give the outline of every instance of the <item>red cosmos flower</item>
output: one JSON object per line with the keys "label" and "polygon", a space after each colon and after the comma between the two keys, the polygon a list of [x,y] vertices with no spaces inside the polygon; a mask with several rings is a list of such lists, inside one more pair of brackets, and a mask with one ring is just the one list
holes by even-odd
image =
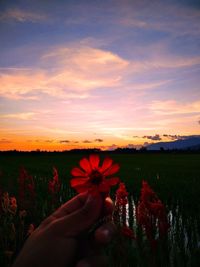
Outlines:
{"label": "red cosmos flower", "polygon": [[97,191],[103,193],[108,194],[110,190],[110,187],[115,185],[119,182],[119,178],[117,177],[108,178],[118,172],[120,167],[117,163],[113,164],[113,160],[109,158],[105,158],[102,164],[102,166],[99,166],[100,159],[98,155],[91,155],[90,154],[89,159],[85,158],[81,159],[79,163],[81,168],[76,167],[72,169],[71,173],[74,177],[71,181],[71,187],[73,188],[79,193],[83,192],[88,190],[93,192]]}

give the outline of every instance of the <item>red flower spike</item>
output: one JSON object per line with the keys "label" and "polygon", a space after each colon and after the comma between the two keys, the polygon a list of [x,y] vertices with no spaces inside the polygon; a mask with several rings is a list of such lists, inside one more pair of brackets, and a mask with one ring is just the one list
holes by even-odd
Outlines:
{"label": "red flower spike", "polygon": [[49,191],[52,195],[56,194],[60,191],[61,185],[60,180],[59,182],[58,172],[56,168],[54,166],[53,169],[53,179],[49,181],[48,185],[48,189]]}
{"label": "red flower spike", "polygon": [[28,174],[28,173],[24,167],[23,166],[20,170],[19,179],[18,177],[19,187],[19,201],[22,205],[22,207],[24,203],[26,198],[31,199],[29,200],[34,201],[35,197],[35,186],[34,181],[32,176]]}
{"label": "red flower spike", "polygon": [[53,177],[54,181],[58,183],[59,179],[58,176],[58,172],[56,168],[54,166],[53,169]]}
{"label": "red flower spike", "polygon": [[158,227],[159,236],[161,237],[167,234],[167,232],[169,228],[169,224],[167,220],[167,215],[165,210],[165,206],[163,204],[159,199],[155,193],[150,187],[147,182],[143,181],[142,184],[141,194],[139,203],[136,209],[136,218],[138,222],[138,224],[142,226],[143,227],[147,237],[149,240],[154,250],[156,242],[154,235],[155,232]]}
{"label": "red flower spike", "polygon": [[122,235],[123,235],[131,239],[136,240],[136,237],[134,231],[127,226],[123,226],[121,229],[121,231]]}
{"label": "red flower spike", "polygon": [[119,206],[125,206],[128,202],[128,198],[127,200],[128,194],[128,192],[127,191],[124,183],[120,183],[119,186],[119,187],[116,192],[116,205]]}
{"label": "red flower spike", "polygon": [[74,178],[70,181],[71,183],[71,187],[75,189],[78,193],[86,191],[95,192],[100,192],[106,194],[108,194],[110,190],[110,187],[115,185],[119,182],[119,178],[115,177],[108,179],[107,178],[112,175],[116,173],[119,169],[119,165],[117,164],[113,164],[112,166],[113,161],[110,159],[105,159],[103,162],[102,166],[99,166],[100,160],[99,156],[97,155],[91,155],[90,154],[89,159],[85,158],[81,159],[79,163],[81,168],[81,169],[76,167],[72,169],[71,173]]}

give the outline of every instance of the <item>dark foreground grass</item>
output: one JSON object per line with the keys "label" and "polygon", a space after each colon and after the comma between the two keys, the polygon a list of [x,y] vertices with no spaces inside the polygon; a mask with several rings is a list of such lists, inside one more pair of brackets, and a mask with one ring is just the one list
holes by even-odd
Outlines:
{"label": "dark foreground grass", "polygon": [[[181,266],[196,267],[200,266],[200,166],[200,154],[174,153],[147,153],[125,154],[105,153],[100,153],[101,158],[109,156],[116,162],[120,164],[121,168],[119,174],[120,179],[125,182],[129,193],[129,205],[126,212],[129,213],[129,223],[131,227],[135,227],[132,209],[134,208],[134,203],[139,197],[142,180],[147,180],[150,185],[162,201],[166,206],[171,227],[168,236],[168,240],[164,245],[165,252],[163,255],[162,249],[158,250],[154,264],[157,266]],[[65,153],[20,153],[16,154],[0,153],[0,186],[3,191],[7,191],[12,195],[18,196],[18,185],[17,181],[19,174],[19,169],[23,166],[33,177],[36,183],[37,189],[38,207],[42,207],[32,219],[36,225],[51,211],[46,208],[48,198],[47,183],[52,177],[52,171],[53,165],[58,169],[59,177],[62,181],[62,196],[61,203],[73,196],[74,192],[70,189],[69,184],[71,177],[70,172],[71,168],[77,166],[80,159],[89,154]],[[120,255],[119,259],[109,264],[115,267],[123,266],[125,267],[134,266],[150,266],[148,255],[143,246],[139,248],[137,244],[132,241],[124,245],[125,251],[125,256]]]}

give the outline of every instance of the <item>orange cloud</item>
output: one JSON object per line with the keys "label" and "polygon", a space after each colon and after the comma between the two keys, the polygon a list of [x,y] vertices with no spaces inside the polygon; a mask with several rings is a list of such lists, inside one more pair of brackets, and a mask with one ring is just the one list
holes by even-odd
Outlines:
{"label": "orange cloud", "polygon": [[[40,68],[31,70],[23,70],[17,69],[9,70],[5,73],[6,69],[0,76],[0,95],[6,97],[16,99],[25,98],[32,99],[36,99],[41,92],[52,96],[64,98],[80,98],[89,97],[88,92],[95,89],[104,87],[108,88],[109,87],[114,88],[120,85],[123,73],[124,70],[128,67],[129,63],[118,56],[108,51],[86,47],[78,47],[74,48],[64,48],[56,49],[43,56],[40,63],[44,65],[43,69]],[[51,71],[47,71],[48,67]],[[53,65],[53,72],[51,69]]]}
{"label": "orange cloud", "polygon": [[0,94],[1,96],[13,99],[37,99],[37,97],[35,96],[29,95],[29,93],[34,93],[39,92],[46,89],[48,88],[44,87],[44,86],[46,78],[46,75],[44,71],[34,71],[28,70],[30,71],[22,70],[18,69],[18,70],[9,71],[8,73],[2,73],[0,76]]}
{"label": "orange cloud", "polygon": [[49,81],[56,86],[58,85],[66,87],[76,91],[85,91],[99,88],[104,87],[116,87],[119,83],[122,77],[121,77],[128,66],[129,62],[121,58],[117,55],[110,52],[90,47],[84,47],[73,45],[73,47],[62,48],[58,48],[46,54],[42,57],[45,63],[57,62],[58,73]]}

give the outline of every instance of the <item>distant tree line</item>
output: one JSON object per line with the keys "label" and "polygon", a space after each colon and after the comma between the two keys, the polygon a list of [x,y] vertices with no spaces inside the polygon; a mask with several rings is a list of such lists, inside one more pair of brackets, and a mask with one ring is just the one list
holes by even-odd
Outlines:
{"label": "distant tree line", "polygon": [[40,154],[44,153],[44,154],[48,153],[52,154],[54,153],[77,154],[90,154],[94,153],[119,154],[130,154],[145,153],[149,154],[154,153],[200,153],[200,147],[193,149],[189,148],[185,149],[165,149],[161,146],[159,150],[149,150],[148,151],[146,147],[141,147],[140,149],[132,148],[117,148],[113,150],[102,150],[98,148],[75,149],[59,151],[55,150],[56,151],[49,151],[37,149],[38,150],[26,151],[15,150],[0,151],[1,154],[17,154],[21,153],[26,154]]}

